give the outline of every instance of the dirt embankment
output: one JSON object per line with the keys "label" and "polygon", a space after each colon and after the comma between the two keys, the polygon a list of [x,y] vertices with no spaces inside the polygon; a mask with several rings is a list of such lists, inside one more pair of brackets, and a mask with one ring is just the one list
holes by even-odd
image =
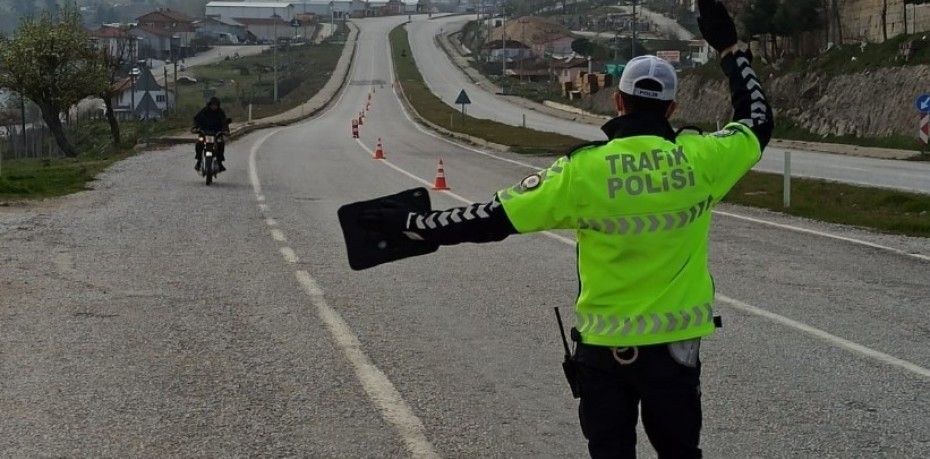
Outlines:
{"label": "dirt embankment", "polygon": [[[833,76],[820,73],[791,73],[778,77],[760,75],[779,117],[791,120],[812,133],[824,136],[886,137],[894,135],[915,136],[918,126],[918,117],[914,102],[930,78],[930,66],[916,66],[879,68],[852,74]],[[689,75],[681,79],[679,94],[679,110],[675,119],[692,122],[712,123],[729,113],[729,93],[725,80],[706,80],[698,75]]]}

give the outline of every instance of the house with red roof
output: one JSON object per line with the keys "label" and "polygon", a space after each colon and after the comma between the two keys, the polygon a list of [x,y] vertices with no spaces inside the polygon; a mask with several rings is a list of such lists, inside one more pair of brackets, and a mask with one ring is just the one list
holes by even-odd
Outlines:
{"label": "house with red roof", "polygon": [[137,25],[133,30],[133,35],[146,42],[139,49],[147,49],[153,54],[147,57],[163,59],[175,56],[180,57],[187,57],[193,54],[191,43],[196,37],[199,21],[183,13],[167,8],[162,8],[145,14],[136,19]]}

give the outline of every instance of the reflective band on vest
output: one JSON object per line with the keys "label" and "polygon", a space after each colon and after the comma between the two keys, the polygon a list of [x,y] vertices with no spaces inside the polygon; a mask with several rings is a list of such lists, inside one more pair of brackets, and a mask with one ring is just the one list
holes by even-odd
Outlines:
{"label": "reflective band on vest", "polygon": [[[637,345],[650,344],[648,337],[653,336],[660,342],[666,342],[669,333],[681,332],[689,330],[701,331],[714,328],[713,319],[713,308],[711,304],[708,303],[679,311],[660,314],[654,313],[628,317],[623,317],[576,311],[575,316],[576,327],[583,336],[594,335],[601,337],[610,338],[612,343],[621,343],[629,339],[630,345]],[[598,344],[593,341],[589,344]]]}

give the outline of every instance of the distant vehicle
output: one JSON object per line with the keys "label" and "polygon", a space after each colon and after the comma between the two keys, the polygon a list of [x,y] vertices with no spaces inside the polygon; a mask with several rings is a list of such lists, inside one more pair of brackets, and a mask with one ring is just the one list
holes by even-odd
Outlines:
{"label": "distant vehicle", "polygon": [[222,32],[217,34],[218,42],[225,44],[240,44],[239,38],[234,34],[226,32]]}

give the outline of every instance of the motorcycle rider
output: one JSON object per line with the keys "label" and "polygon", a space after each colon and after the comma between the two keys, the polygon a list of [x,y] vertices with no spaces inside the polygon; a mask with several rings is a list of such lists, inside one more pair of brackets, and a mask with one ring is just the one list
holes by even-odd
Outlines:
{"label": "motorcycle rider", "polygon": [[[225,113],[221,108],[220,100],[215,96],[209,100],[207,104],[194,118],[194,127],[192,131],[201,131],[217,133],[229,131],[228,120]],[[225,143],[219,140],[215,148],[215,153],[217,161],[217,165],[220,172],[225,171],[224,162]],[[204,143],[198,142],[195,149],[195,160],[196,158],[195,170],[200,171],[202,166],[202,155],[204,147]]]}

